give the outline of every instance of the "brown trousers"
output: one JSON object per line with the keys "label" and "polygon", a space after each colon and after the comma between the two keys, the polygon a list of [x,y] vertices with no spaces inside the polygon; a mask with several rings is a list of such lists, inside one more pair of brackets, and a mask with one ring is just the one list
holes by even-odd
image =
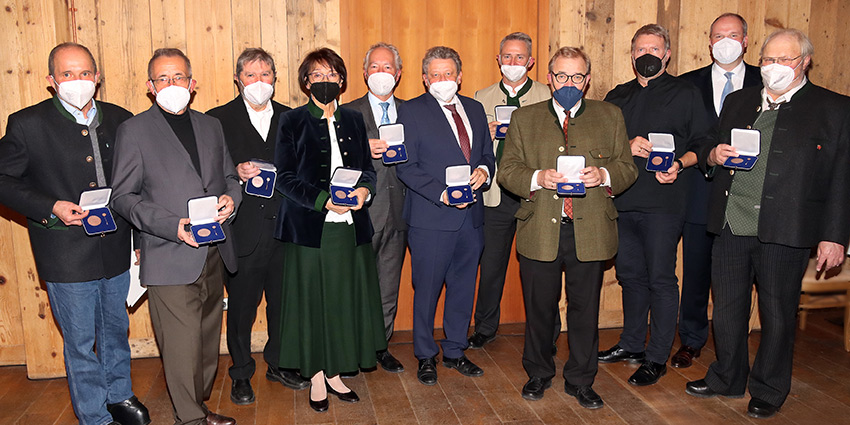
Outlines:
{"label": "brown trousers", "polygon": [[225,267],[216,247],[209,247],[203,271],[195,282],[185,285],[163,286],[149,286],[150,315],[161,355],[166,382],[174,410],[175,424],[201,424],[208,411],[203,401],[210,397],[218,362],[222,315],[223,284],[226,278]]}

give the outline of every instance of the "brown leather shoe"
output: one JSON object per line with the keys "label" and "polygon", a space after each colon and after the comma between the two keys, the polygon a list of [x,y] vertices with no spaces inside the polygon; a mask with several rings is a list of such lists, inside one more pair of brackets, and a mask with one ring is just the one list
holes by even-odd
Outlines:
{"label": "brown leather shoe", "polygon": [[700,357],[701,349],[688,346],[682,345],[680,349],[672,356],[671,361],[671,366],[678,368],[689,368],[692,364],[692,359]]}
{"label": "brown leather shoe", "polygon": [[237,421],[233,418],[217,414],[213,412],[209,412],[205,418],[207,425],[236,425]]}

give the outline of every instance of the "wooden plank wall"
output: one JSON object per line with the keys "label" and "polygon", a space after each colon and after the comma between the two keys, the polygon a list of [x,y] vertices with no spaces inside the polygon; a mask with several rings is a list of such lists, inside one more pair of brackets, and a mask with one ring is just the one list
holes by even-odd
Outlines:
{"label": "wooden plank wall", "polygon": [[[726,10],[741,13],[749,20],[750,48],[745,58],[755,64],[764,36],[776,28],[793,26],[811,34],[816,50],[810,77],[814,82],[850,95],[850,73],[843,71],[850,34],[839,29],[850,17],[849,3],[838,0],[721,0],[710,2],[687,0],[475,0],[459,2],[367,0],[0,0],[0,39],[5,47],[0,52],[0,85],[4,90],[4,101],[0,106],[0,127],[4,128],[8,114],[50,96],[45,82],[47,53],[58,42],[78,40],[92,49],[104,77],[97,98],[122,105],[138,114],[152,105],[144,86],[147,59],[155,48],[167,46],[184,49],[192,60],[198,86],[192,107],[203,111],[230,100],[237,92],[231,78],[235,59],[244,47],[263,46],[277,59],[276,99],[294,107],[306,101],[293,75],[306,51],[326,45],[340,52],[349,67],[349,87],[342,100],[351,100],[365,93],[365,81],[359,76],[364,52],[371,43],[382,40],[399,46],[406,68],[397,94],[408,99],[424,92],[419,70],[423,53],[431,45],[444,44],[457,48],[464,62],[462,93],[470,96],[478,89],[494,83],[499,77],[495,59],[500,38],[517,29],[533,35],[537,64],[530,74],[544,81],[549,52],[563,45],[578,45],[588,50],[593,62],[593,80],[588,97],[599,99],[613,86],[633,78],[628,52],[631,35],[644,23],[657,22],[669,27],[673,39],[670,71],[675,74],[708,64],[707,33],[711,21]],[[27,363],[30,378],[62,376],[61,338],[51,316],[47,299],[35,269],[22,216],[0,208],[0,365]],[[156,355],[145,303],[131,312],[131,339],[135,355]],[[621,323],[620,294],[612,268],[606,271],[601,325],[614,327]],[[517,263],[511,262],[503,310],[503,322],[523,320]],[[412,291],[406,266],[400,301],[398,328],[411,327]],[[254,331],[266,327],[260,319]]]}

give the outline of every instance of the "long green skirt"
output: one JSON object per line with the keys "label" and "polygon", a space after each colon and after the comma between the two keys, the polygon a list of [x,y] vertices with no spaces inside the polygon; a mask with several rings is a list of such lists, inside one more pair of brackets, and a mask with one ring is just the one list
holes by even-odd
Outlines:
{"label": "long green skirt", "polygon": [[354,226],[343,223],[324,223],[320,249],[286,243],[282,295],[280,367],[298,369],[306,379],[323,370],[329,377],[343,372],[353,372],[361,368],[376,367],[376,351],[387,348],[375,259],[371,244],[356,246]]}

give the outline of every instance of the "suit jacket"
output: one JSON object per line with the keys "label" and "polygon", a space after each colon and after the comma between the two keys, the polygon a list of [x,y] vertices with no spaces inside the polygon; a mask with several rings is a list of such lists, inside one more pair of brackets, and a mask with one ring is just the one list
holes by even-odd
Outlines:
{"label": "suit jacket", "polygon": [[[544,189],[530,192],[534,171],[556,168],[557,157],[564,154],[565,140],[562,127],[551,102],[542,102],[515,110],[509,127],[498,180],[503,187],[523,198],[517,213],[517,250],[523,256],[540,261],[554,261],[557,256],[564,198],[552,190]],[[638,171],[632,159],[623,116],[619,108],[606,102],[584,99],[574,118],[570,118],[568,155],[584,155],[587,166],[606,167],[611,179],[610,191],[615,195],[625,191],[637,178]],[[585,196],[573,197],[573,212],[577,258],[581,261],[602,261],[612,258],[618,250],[617,222],[618,213],[607,188],[599,186],[587,189]]]}
{"label": "suit jacket", "polygon": [[[77,123],[55,97],[9,115],[6,133],[0,141],[0,203],[26,216],[33,251],[40,278],[52,282],[81,282],[104,278],[112,278],[128,270],[130,254],[130,225],[116,214],[117,231],[89,237],[81,226],[66,226],[56,218],[51,218],[53,206],[58,199],[78,204],[81,192],[97,187],[96,169],[89,128]],[[131,117],[131,113],[115,105],[98,101],[96,105],[98,126],[96,132],[107,185],[111,182],[111,169],[116,133],[119,124]]]}
{"label": "suit jacket", "polygon": [[[467,164],[456,137],[438,101],[429,93],[425,93],[417,98],[407,101],[399,111],[398,121],[404,125],[405,140],[409,161],[397,166],[398,177],[410,189],[407,194],[403,214],[409,226],[432,230],[457,231],[470,214],[474,228],[483,225],[482,187],[474,192],[478,201],[463,209],[443,204],[441,196],[446,189],[445,174],[446,167]],[[470,159],[468,163],[473,170],[480,165],[487,166],[492,178],[495,168],[495,159],[485,112],[481,104],[470,98],[458,95],[472,128]]]}
{"label": "suit jacket", "polygon": [[[330,196],[329,189],[332,175],[331,164],[331,150],[327,119],[322,118],[322,110],[311,101],[307,104],[286,112],[281,116],[275,156],[275,164],[278,170],[276,187],[285,197],[281,204],[275,236],[282,241],[319,249],[327,210],[325,206]],[[362,174],[356,187],[366,187],[374,198],[376,174],[371,161],[371,155],[363,119],[359,112],[345,108],[337,108],[334,114],[336,135],[343,160],[343,167],[361,170]],[[359,210],[351,211],[355,228],[357,245],[370,243],[373,233],[368,210],[365,206]]]}
{"label": "suit jacket", "polygon": [[[848,199],[850,186],[850,98],[830,91],[808,82],[788,102],[780,106],[769,153],[762,151],[759,160],[768,160],[759,212],[758,237],[761,242],[779,244],[795,247],[813,247],[821,241],[829,241],[846,245],[850,239],[850,203]],[[709,152],[718,143],[730,143],[730,131],[734,128],[749,128],[755,121],[761,110],[762,99],[760,87],[749,87],[728,95],[720,119],[718,131],[699,157],[702,169],[713,172],[714,183],[711,192],[708,226],[710,232],[719,234],[724,226],[728,192],[736,173],[747,171],[736,171],[717,166],[707,170],[706,160]]]}
{"label": "suit jacket", "polygon": [[[402,216],[405,192],[405,187],[398,179],[395,165],[384,165],[382,160],[373,158],[372,163],[377,175],[377,181],[375,197],[369,207],[369,211],[373,227],[376,232],[383,230],[386,225],[391,229],[406,230],[406,224]],[[362,114],[368,138],[379,138],[379,133],[367,94],[343,106],[357,111]],[[395,97],[396,108],[400,109],[404,101]]]}
{"label": "suit jacket", "polygon": [[[141,231],[141,256],[140,280],[146,285],[181,285],[193,283],[198,279],[206,261],[208,245],[192,248],[177,238],[178,221],[189,216],[187,203],[190,199],[228,194],[238,206],[242,198],[241,187],[225,142],[223,131],[219,120],[193,110],[188,110],[196,140],[201,171],[196,170],[188,153],[166,120],[158,105],[154,104],[151,108],[128,120],[119,127],[113,171],[115,177],[111,206]],[[228,239],[216,244],[227,270],[236,272],[237,264],[232,242]],[[222,227],[228,238],[233,234],[227,221]]]}
{"label": "suit jacket", "polygon": [[[689,172],[682,176],[688,179],[689,189],[689,199],[686,212],[686,222],[703,225],[707,223],[708,202],[711,184],[704,174],[700,173]],[[707,122],[714,128],[719,119],[714,104],[714,95],[712,77],[713,63],[708,66],[691,71],[680,76],[680,78],[692,83],[700,90],[704,104]],[[745,63],[745,70],[743,87],[763,86],[759,68]]]}
{"label": "suit jacket", "polygon": [[[206,114],[220,119],[228,149],[235,165],[255,159],[273,163],[280,114],[291,109],[272,100],[273,114],[266,140],[259,134],[251,122],[244,99],[241,95],[226,104],[212,109]],[[243,257],[253,253],[260,239],[260,232],[265,231],[264,220],[276,221],[282,195],[275,190],[272,198],[266,198],[244,194],[239,209],[239,214],[233,219],[232,226],[233,231],[232,239],[238,256]]]}
{"label": "suit jacket", "polygon": [[[501,81],[486,88],[476,91],[474,98],[483,105],[487,118],[488,123],[496,120],[495,113],[495,107],[501,105],[507,105],[507,97],[500,87]],[[520,108],[550,99],[551,95],[548,85],[532,80],[532,88],[520,98]],[[498,183],[497,170],[499,165],[493,172],[495,180],[483,194],[484,205],[490,207],[495,207],[499,205],[501,201],[501,194]],[[493,146],[495,156],[498,145],[494,141]]]}

